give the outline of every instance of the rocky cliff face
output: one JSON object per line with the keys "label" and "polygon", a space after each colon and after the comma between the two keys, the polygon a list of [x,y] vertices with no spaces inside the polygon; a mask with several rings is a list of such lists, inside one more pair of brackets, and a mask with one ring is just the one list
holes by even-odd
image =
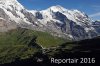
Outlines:
{"label": "rocky cliff face", "polygon": [[[66,38],[66,37],[70,39],[79,40],[91,38],[97,36],[97,33],[94,27],[92,27],[92,20],[90,20],[90,18],[84,13],[77,10],[69,10],[62,7],[58,5],[57,6],[53,6],[45,10],[40,11],[35,13],[34,12],[35,11],[31,12],[36,18],[37,16],[37,14],[36,13],[39,13],[38,16],[40,15],[40,17],[38,18],[37,18],[39,24],[38,24],[39,26],[42,25],[41,27],[45,29],[46,29],[47,32],[49,32],[55,36],[63,37]],[[38,19],[40,18],[42,19]]]}
{"label": "rocky cliff face", "polygon": [[93,21],[92,25],[98,33],[99,36],[100,34],[100,21],[98,20],[94,22]]}
{"label": "rocky cliff face", "polygon": [[30,10],[25,9],[17,0],[0,0],[0,25],[1,29],[0,27],[0,32],[5,31],[7,31],[9,26],[9,30],[13,28],[19,27],[26,28],[34,30],[49,32],[50,33],[54,36],[62,37],[64,38],[76,40],[80,40],[85,39],[92,38],[98,35],[98,34],[94,27],[92,27],[92,20],[90,20],[90,18],[84,13],[77,10],[69,10],[62,7],[58,5],[57,6],[53,6],[45,10],[40,11]]}

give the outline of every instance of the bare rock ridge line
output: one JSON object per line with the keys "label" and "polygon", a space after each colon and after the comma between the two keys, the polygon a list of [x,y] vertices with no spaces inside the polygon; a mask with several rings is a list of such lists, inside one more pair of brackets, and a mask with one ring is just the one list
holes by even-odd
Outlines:
{"label": "bare rock ridge line", "polygon": [[100,30],[99,32],[93,25],[92,22],[93,22],[85,13],[78,10],[71,10],[64,8],[63,7],[59,5],[50,7],[50,8],[43,10],[39,11],[33,10],[28,10],[23,7],[25,6],[23,6],[16,0],[0,0],[0,32],[4,32],[9,30],[14,29],[18,27],[25,28],[33,30],[41,31],[46,32],[48,32],[54,36],[62,37],[67,39],[74,40],[80,40],[92,38],[97,36],[100,34]]}

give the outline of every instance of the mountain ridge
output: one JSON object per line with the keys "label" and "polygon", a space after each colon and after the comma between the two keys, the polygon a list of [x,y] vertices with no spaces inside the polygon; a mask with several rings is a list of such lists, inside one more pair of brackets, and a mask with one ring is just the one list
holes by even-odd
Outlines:
{"label": "mountain ridge", "polygon": [[[89,57],[93,56],[92,59],[95,55],[95,57],[100,55],[97,54],[97,56],[96,53],[99,53],[100,49],[99,51],[100,46],[98,45],[99,43],[100,37],[96,37],[100,35],[100,26],[98,22],[94,22],[94,24],[98,25],[99,27],[94,25],[93,25],[92,21],[88,15],[78,10],[71,10],[64,8],[63,7],[59,5],[50,7],[44,10],[39,11],[33,10],[28,10],[23,6],[16,0],[0,0],[0,66],[3,64],[4,66],[7,65],[19,65],[23,64],[28,65],[33,64],[36,62],[37,64],[41,63],[39,64],[45,65],[46,62],[48,66],[48,60],[52,57],[58,58],[73,57],[77,56],[77,55],[82,58],[83,57]],[[89,54],[88,56],[88,53],[92,53],[94,54]]]}
{"label": "mountain ridge", "polygon": [[[15,28],[20,27],[29,29],[34,30],[45,32],[49,32],[50,33],[54,36],[55,36],[71,39],[76,40],[80,40],[96,37],[98,34],[95,29],[96,28],[92,27],[92,23],[91,23],[92,21],[85,13],[77,10],[70,10],[66,9],[59,5],[55,6],[53,6],[45,10],[38,11],[34,10],[31,11],[24,8],[24,6],[23,6],[16,0],[9,0],[11,1],[6,0],[5,2],[2,0],[0,0],[0,6],[1,4],[0,9],[1,11],[0,16],[1,14],[0,18],[1,18],[5,19],[7,24],[9,23],[11,24],[10,26],[14,25],[11,23],[15,23],[14,29]],[[6,28],[5,28],[5,30],[11,30]],[[9,25],[8,27],[10,28]],[[13,29],[12,27],[11,29]]]}

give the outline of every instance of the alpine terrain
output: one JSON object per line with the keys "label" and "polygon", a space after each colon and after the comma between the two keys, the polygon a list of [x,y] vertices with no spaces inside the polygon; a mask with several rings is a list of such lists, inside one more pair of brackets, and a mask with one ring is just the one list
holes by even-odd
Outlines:
{"label": "alpine terrain", "polygon": [[[14,62],[16,64],[22,62],[22,64],[25,63],[29,63],[26,61],[29,61],[33,63],[33,60],[38,60],[39,57],[41,61],[41,57],[43,57],[42,60],[44,60],[44,58],[48,59],[51,57],[56,57],[57,54],[58,57],[63,57],[63,55],[68,55],[65,53],[70,53],[74,54],[74,52],[85,52],[100,51],[98,48],[99,48],[98,43],[91,43],[93,40],[98,42],[100,39],[99,34],[100,36],[100,21],[95,21],[95,22],[86,14],[85,13],[75,9],[70,10],[62,7],[61,5],[52,6],[44,10],[39,11],[35,10],[29,10],[27,9],[23,6],[16,0],[0,0],[0,64],[5,64]],[[90,44],[87,43],[89,42]]]}
{"label": "alpine terrain", "polygon": [[0,25],[1,29],[0,27],[0,32],[2,32],[17,28],[18,27],[30,29],[44,32],[49,32],[51,35],[65,38],[72,40],[79,40],[91,38],[95,37],[99,34],[98,33],[95,29],[96,28],[92,27],[92,20],[83,12],[76,10],[69,10],[64,8],[59,5],[55,6],[53,6],[45,10],[40,11],[32,10],[28,10],[23,7],[17,0],[0,0]]}

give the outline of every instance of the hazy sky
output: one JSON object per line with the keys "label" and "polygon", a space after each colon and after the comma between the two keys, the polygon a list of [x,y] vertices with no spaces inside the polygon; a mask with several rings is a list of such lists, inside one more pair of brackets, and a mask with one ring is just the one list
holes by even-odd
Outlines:
{"label": "hazy sky", "polygon": [[100,20],[100,0],[18,0],[24,7],[30,10],[40,10],[47,9],[49,7],[56,5],[60,5],[68,9],[77,9],[84,12],[89,15],[89,16],[95,20]]}

